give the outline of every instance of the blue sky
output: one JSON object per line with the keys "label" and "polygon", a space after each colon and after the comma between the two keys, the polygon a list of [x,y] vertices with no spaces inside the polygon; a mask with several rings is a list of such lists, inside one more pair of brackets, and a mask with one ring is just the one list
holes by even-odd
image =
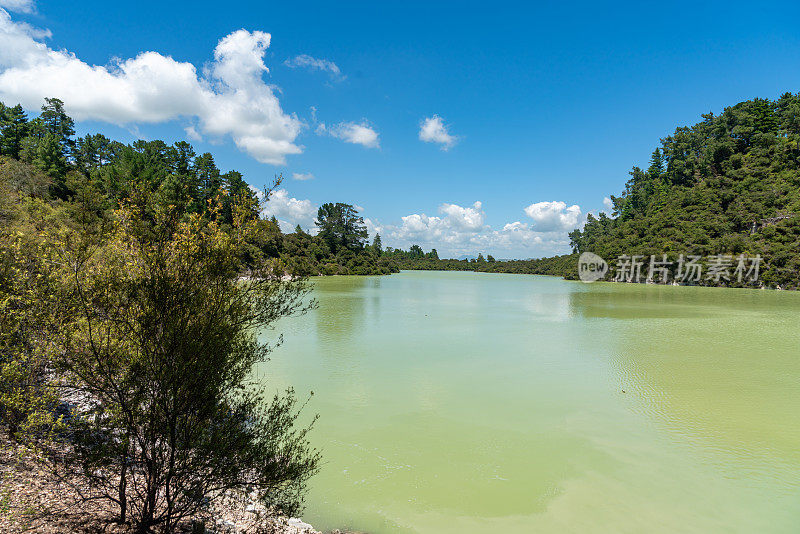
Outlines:
{"label": "blue sky", "polygon": [[[317,205],[336,200],[358,205],[386,245],[435,247],[444,255],[490,253],[498,257],[532,257],[568,251],[566,233],[582,222],[587,212],[603,210],[604,198],[621,190],[632,165],[645,165],[658,139],[708,113],[756,96],[774,98],[800,89],[800,4],[794,2],[761,4],[738,2],[615,3],[407,2],[141,2],[131,3],[0,0],[10,15],[0,14],[0,100],[35,110],[43,95],[59,96],[78,120],[79,133],[99,131],[122,141],[145,139],[190,140],[198,152],[211,151],[222,170],[239,169],[253,186],[263,186],[276,172],[284,175],[283,191],[267,207],[288,225],[310,226]],[[313,179],[293,180],[293,174],[313,175]]]}

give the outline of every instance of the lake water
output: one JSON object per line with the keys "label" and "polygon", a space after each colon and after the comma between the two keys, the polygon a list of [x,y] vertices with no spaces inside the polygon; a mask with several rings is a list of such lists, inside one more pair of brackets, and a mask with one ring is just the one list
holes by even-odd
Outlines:
{"label": "lake water", "polygon": [[347,528],[373,533],[485,533],[489,532],[586,533],[800,533],[800,294],[788,292],[567,282],[551,277],[470,273],[405,272],[385,277],[333,277],[314,280],[318,310],[280,323],[286,341],[260,371],[278,386],[292,384],[300,394],[315,391],[307,410],[321,415],[311,439],[324,455],[322,470],[312,481],[303,518],[320,529]]}

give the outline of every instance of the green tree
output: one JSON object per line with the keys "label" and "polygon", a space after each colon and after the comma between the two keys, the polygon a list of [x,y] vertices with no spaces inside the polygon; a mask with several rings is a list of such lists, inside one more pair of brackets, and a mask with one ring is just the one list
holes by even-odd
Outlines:
{"label": "green tree", "polygon": [[376,233],[375,237],[374,237],[372,245],[372,249],[375,254],[379,256],[383,253],[381,237],[380,234]]}
{"label": "green tree", "polygon": [[173,210],[139,212],[137,206],[152,205],[146,201],[136,201],[133,210],[119,212],[119,221],[101,249],[84,246],[68,248],[62,300],[72,302],[78,319],[63,332],[63,349],[56,366],[86,398],[88,406],[73,422],[72,447],[63,464],[82,481],[83,496],[115,505],[121,522],[130,524],[134,532],[175,531],[183,519],[194,515],[210,503],[225,497],[247,498],[253,491],[268,509],[289,514],[298,512],[306,479],[317,470],[318,456],[306,442],[307,428],[296,427],[298,411],[293,391],[269,399],[263,386],[249,380],[252,366],[265,360],[272,347],[259,340],[258,333],[282,317],[308,309],[301,301],[309,289],[303,280],[284,281],[281,262],[264,260],[250,267],[248,279],[239,279],[241,248],[255,227],[243,211],[234,210],[234,232],[226,232],[214,221],[196,214],[186,219]]}
{"label": "green tree", "polygon": [[112,150],[112,144],[111,140],[101,134],[89,135],[88,133],[85,137],[78,139],[77,146],[75,153],[75,161],[79,169],[87,176],[101,167],[110,163],[113,155]]}
{"label": "green tree", "polygon": [[199,199],[204,206],[219,193],[223,183],[219,168],[215,164],[213,156],[208,152],[196,157],[194,161],[193,171],[197,179],[199,186]]}
{"label": "green tree", "polygon": [[336,253],[343,248],[354,251],[362,249],[368,237],[367,230],[363,219],[352,205],[341,203],[325,203],[318,210],[316,225],[319,229],[319,237],[326,242],[332,251]]}
{"label": "green tree", "polygon": [[73,119],[67,115],[64,108],[64,104],[60,99],[54,98],[45,98],[45,104],[42,106],[39,118],[42,122],[46,131],[50,133],[54,136],[62,150],[62,155],[67,158],[72,152],[76,144],[72,138],[75,133]]}
{"label": "green tree", "polygon": [[0,103],[0,155],[5,155],[15,159],[20,159],[20,152],[22,148],[22,140],[27,136],[28,130],[28,122],[27,117],[21,105],[18,104],[13,107],[7,107]]}

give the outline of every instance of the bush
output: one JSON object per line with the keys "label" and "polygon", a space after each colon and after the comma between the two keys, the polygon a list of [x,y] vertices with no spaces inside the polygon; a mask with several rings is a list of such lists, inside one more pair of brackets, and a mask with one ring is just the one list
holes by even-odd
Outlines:
{"label": "bush", "polygon": [[293,392],[271,396],[264,387],[249,380],[252,366],[265,360],[272,347],[259,341],[258,332],[282,317],[308,309],[301,301],[308,291],[305,281],[282,281],[283,269],[278,261],[253,264],[246,280],[239,279],[241,249],[250,228],[246,222],[229,234],[197,214],[182,222],[175,213],[156,213],[152,228],[141,226],[143,214],[124,210],[107,243],[99,248],[76,247],[70,251],[70,264],[77,267],[64,281],[77,318],[62,334],[64,350],[57,366],[89,400],[90,408],[74,421],[71,437],[75,445],[63,459],[71,474],[83,481],[85,498],[104,500],[117,507],[120,522],[131,524],[137,532],[149,532],[155,527],[172,533],[182,521],[223,496],[250,496],[254,490],[261,503],[272,511],[294,514],[300,509],[305,482],[316,470],[319,455],[309,447],[306,437],[309,427],[295,428],[299,412]]}

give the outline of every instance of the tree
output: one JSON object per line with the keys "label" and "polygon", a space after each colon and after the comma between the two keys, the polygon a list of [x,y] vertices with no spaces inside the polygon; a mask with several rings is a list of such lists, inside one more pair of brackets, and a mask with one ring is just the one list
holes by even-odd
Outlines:
{"label": "tree", "polygon": [[374,253],[379,256],[383,253],[382,246],[381,238],[380,234],[376,234],[373,240],[372,248]]}
{"label": "tree", "polygon": [[204,206],[213,198],[218,194],[223,184],[220,172],[214,161],[213,156],[209,153],[205,153],[195,158],[193,170],[197,178],[199,185],[199,199]]}
{"label": "tree", "polygon": [[41,123],[34,121],[36,133],[29,135],[23,140],[21,152],[24,161],[33,165],[45,174],[53,177],[53,194],[57,197],[64,199],[68,196],[69,192],[65,182],[65,177],[69,167],[63,148],[58,139],[52,132],[42,130]]}
{"label": "tree", "polygon": [[174,532],[182,519],[196,514],[207,504],[225,496],[247,497],[255,491],[261,503],[272,511],[295,514],[299,509],[306,479],[317,470],[318,456],[305,439],[310,427],[296,428],[298,411],[293,391],[269,399],[264,388],[248,379],[254,364],[265,361],[272,346],[259,341],[258,333],[282,317],[307,310],[302,300],[309,289],[303,280],[284,281],[280,261],[260,261],[250,267],[248,278],[239,278],[241,249],[255,225],[242,210],[234,209],[234,232],[224,232],[215,220],[195,214],[186,219],[174,209],[140,213],[138,206],[153,205],[144,199],[119,212],[118,222],[102,247],[80,246],[66,249],[64,286],[59,298],[72,304],[78,319],[64,330],[56,367],[87,400],[88,406],[73,422],[71,439],[74,444],[60,463],[82,481],[83,496],[115,505],[120,523],[129,523],[135,532]]}
{"label": "tree", "polygon": [[28,123],[26,115],[21,105],[18,104],[13,107],[6,107],[0,103],[0,155],[5,155],[15,159],[19,159],[22,146],[22,141],[27,135]]}
{"label": "tree", "polygon": [[352,205],[341,203],[325,203],[318,210],[316,225],[319,229],[319,237],[327,243],[332,252],[336,253],[343,248],[354,251],[362,249],[368,237],[367,229],[362,218]]}
{"label": "tree", "polygon": [[65,111],[63,102],[56,98],[45,98],[45,103],[41,109],[42,111],[39,117],[44,125],[46,131],[53,135],[62,149],[62,156],[67,157],[74,151],[75,143],[72,137],[75,133],[73,119],[68,116]]}
{"label": "tree", "polygon": [[226,173],[221,176],[221,182],[226,193],[223,199],[223,204],[222,215],[225,222],[232,224],[232,218],[233,208],[236,204],[241,207],[249,206],[249,215],[251,219],[257,219],[259,211],[259,204],[255,195],[238,171],[233,170]]}
{"label": "tree", "polygon": [[193,147],[188,142],[182,141],[174,143],[175,153],[175,167],[174,172],[181,175],[189,175],[194,163],[195,153]]}
{"label": "tree", "polygon": [[78,167],[88,176],[95,170],[111,162],[112,156],[112,145],[111,140],[101,134],[87,135],[85,137],[78,139],[77,146],[75,153],[75,161]]}

